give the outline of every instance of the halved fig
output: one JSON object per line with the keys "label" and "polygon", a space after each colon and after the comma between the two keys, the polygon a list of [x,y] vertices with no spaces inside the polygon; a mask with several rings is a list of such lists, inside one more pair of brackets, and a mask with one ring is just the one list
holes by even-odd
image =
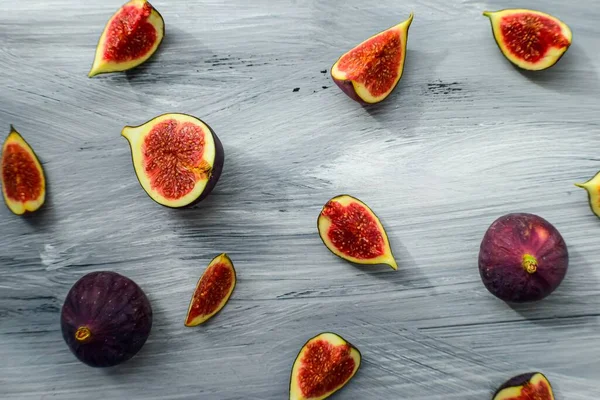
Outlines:
{"label": "halved fig", "polygon": [[377,103],[385,99],[395,88],[402,76],[405,62],[408,31],[414,16],[412,12],[407,20],[371,37],[343,55],[337,60],[331,69],[331,74],[334,81],[348,96],[359,103],[368,104]]}
{"label": "halved fig", "polygon": [[326,203],[319,215],[317,223],[320,236],[326,247],[336,255],[348,261],[358,264],[368,265],[381,264],[387,264],[396,271],[397,264],[392,253],[387,235],[380,221],[373,211],[363,202],[349,195],[341,195],[333,198]]}
{"label": "halved fig", "polygon": [[576,183],[575,185],[586,190],[588,193],[588,199],[590,207],[592,211],[596,216],[600,218],[600,170],[593,178],[588,181],[584,183]]}
{"label": "halved fig", "polygon": [[134,168],[139,182],[148,195],[159,204],[173,208],[179,208],[192,205],[206,198],[215,186],[222,172],[224,160],[224,152],[221,142],[209,126],[198,118],[183,114],[164,114],[136,127],[125,126],[121,133],[130,143]]}
{"label": "halved fig", "polygon": [[225,305],[231,296],[236,284],[236,272],[230,258],[224,253],[216,257],[211,261],[199,280],[191,300],[185,322],[185,326],[192,327],[204,323],[218,313]]}
{"label": "halved fig", "polygon": [[496,392],[493,397],[493,400],[554,400],[552,388],[550,383],[546,377],[541,373],[537,372],[532,372],[519,375],[510,379],[501,386]]}
{"label": "halved fig", "polygon": [[163,39],[165,31],[163,18],[157,10],[146,0],[131,0],[119,9],[110,19],[106,25],[97,45],[94,62],[88,76],[92,77],[99,74],[129,70],[141,64],[147,60],[155,53]]}
{"label": "halved fig", "polygon": [[556,64],[572,43],[572,32],[566,24],[554,16],[538,11],[523,9],[506,9],[494,12],[486,11],[482,14],[490,19],[495,40],[503,55],[511,62],[522,69],[535,71],[546,69]]}
{"label": "halved fig", "polygon": [[290,381],[290,400],[321,400],[327,398],[347,384],[356,373],[361,363],[361,355],[358,349],[337,334],[326,332],[311,338],[301,349],[293,365]]}
{"label": "halved fig", "polygon": [[41,164],[33,150],[11,124],[10,132],[3,145],[2,150],[2,155],[0,164],[3,196],[7,207],[15,214],[20,215],[38,210],[45,203],[46,187],[45,175]]}

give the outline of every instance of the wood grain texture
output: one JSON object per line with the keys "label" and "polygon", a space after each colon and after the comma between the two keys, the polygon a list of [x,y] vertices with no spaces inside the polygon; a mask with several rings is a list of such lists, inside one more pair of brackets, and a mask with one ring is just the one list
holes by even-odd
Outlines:
{"label": "wood grain texture", "polygon": [[[167,38],[152,61],[131,72],[87,79],[100,29],[122,1],[49,0],[42,2],[0,0],[0,125],[7,131],[12,122],[39,154],[48,175],[49,197],[44,211],[30,219],[19,218],[0,208],[0,399],[286,399],[289,372],[296,353],[307,339],[326,329],[340,333],[363,351],[364,364],[351,384],[334,397],[341,399],[485,399],[511,374],[541,369],[557,387],[557,399],[582,400],[600,397],[600,276],[599,221],[589,210],[585,193],[572,184],[590,178],[600,167],[600,40],[600,9],[595,1],[530,0],[525,6],[554,14],[572,26],[575,43],[555,68],[536,74],[519,73],[499,53],[483,10],[524,6],[518,1],[383,0],[374,2],[204,0],[152,1],[165,18]],[[226,147],[225,170],[214,193],[195,209],[171,211],[152,202],[141,189],[132,170],[128,145],[119,134],[124,125],[138,124],[166,111],[196,114],[213,127]],[[111,370],[95,370],[78,363],[63,343],[59,323],[60,306],[71,285],[84,273],[110,269],[132,278],[147,292],[154,309],[154,328],[147,344],[133,360]],[[535,212],[552,222],[566,238],[571,256],[570,270],[561,287],[544,302],[512,308],[492,297],[481,283],[477,268],[478,245],[489,224],[502,213]],[[412,10],[416,16],[410,31],[405,75],[392,96],[377,107],[363,108],[343,96],[325,72],[338,56],[368,36],[405,19]],[[401,269],[354,267],[332,256],[317,236],[316,219],[323,203],[341,192],[362,198],[382,218]],[[211,258],[228,251],[236,266],[239,281],[229,305],[207,325],[193,330],[182,325],[196,280]]]}

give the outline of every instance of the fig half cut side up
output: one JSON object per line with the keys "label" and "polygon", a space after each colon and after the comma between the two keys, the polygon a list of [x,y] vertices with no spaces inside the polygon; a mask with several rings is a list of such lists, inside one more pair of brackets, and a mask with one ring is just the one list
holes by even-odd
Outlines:
{"label": "fig half cut side up", "polygon": [[205,322],[214,316],[225,306],[232,294],[237,282],[236,272],[233,263],[227,254],[223,253],[213,259],[208,266],[198,281],[197,285],[191,300],[185,322],[185,326],[191,327],[199,325]]}
{"label": "fig half cut side up", "polygon": [[310,339],[302,348],[296,358],[293,365],[290,379],[289,400],[323,400],[339,390],[347,384],[359,369],[361,362],[361,354],[357,348],[335,333],[325,332]]}
{"label": "fig half cut side up", "polygon": [[320,237],[327,248],[338,257],[357,264],[367,265],[386,264],[396,271],[398,267],[391,250],[386,232],[377,216],[367,205],[358,199],[348,195],[341,195],[333,198],[326,203],[319,215],[317,223]]}
{"label": "fig half cut side up", "polygon": [[415,14],[411,13],[408,19],[403,22],[373,36],[358,45],[340,57],[331,68],[331,75],[334,81],[344,93],[357,102],[364,104],[372,104],[380,102],[387,98],[397,85],[402,76],[405,63],[408,34],[409,29]]}
{"label": "fig half cut side up", "polygon": [[532,372],[519,375],[512,378],[505,382],[495,393],[492,400],[554,400],[553,390],[551,385],[547,378],[542,373],[536,372]]}
{"label": "fig half cut side up", "polygon": [[572,41],[572,32],[566,24],[554,16],[539,11],[524,9],[506,9],[494,12],[486,11],[482,14],[490,19],[493,34],[496,42],[503,55],[512,63],[520,68],[532,71],[543,70],[555,65],[568,49]]}
{"label": "fig half cut side up", "polygon": [[148,195],[159,204],[173,208],[180,208],[195,204],[207,197],[216,185],[222,171],[224,162],[224,153],[222,144],[212,129],[200,119],[189,115],[172,113],[159,116],[139,126],[133,127],[127,126],[123,128],[122,134],[130,144],[134,169],[139,182]]}
{"label": "fig half cut side up", "polygon": [[584,183],[576,183],[575,186],[585,189],[588,193],[588,199],[590,207],[592,211],[596,216],[600,218],[600,170],[593,178],[588,181]]}
{"label": "fig half cut side up", "polygon": [[164,20],[158,11],[146,0],[131,0],[119,9],[108,21],[98,42],[92,67],[88,75],[90,78],[99,74],[123,71],[131,69],[145,62],[156,52],[164,37],[165,31]]}
{"label": "fig half cut side up", "polygon": [[46,182],[44,170],[34,151],[21,135],[17,131],[11,124],[9,134],[5,140],[2,147],[2,155],[0,161],[0,176],[2,184],[2,191],[5,202],[10,211],[17,215],[35,212],[44,204],[46,195]]}

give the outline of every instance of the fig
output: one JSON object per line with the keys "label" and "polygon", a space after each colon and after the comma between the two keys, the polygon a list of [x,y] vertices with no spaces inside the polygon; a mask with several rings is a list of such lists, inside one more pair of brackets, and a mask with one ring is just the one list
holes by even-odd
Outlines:
{"label": "fig", "polygon": [[371,104],[381,102],[394,90],[402,76],[405,62],[408,31],[414,16],[412,12],[407,20],[373,36],[358,45],[340,57],[331,68],[331,75],[334,81],[344,93],[357,102],[364,104]]}
{"label": "fig", "polygon": [[361,363],[361,355],[358,349],[337,334],[326,332],[313,337],[302,347],[293,364],[290,381],[290,400],[321,400],[330,396],[346,385],[356,373]]}
{"label": "fig", "polygon": [[199,279],[191,300],[185,322],[185,326],[192,327],[204,323],[218,313],[227,303],[236,285],[236,272],[232,262],[228,255],[223,253],[213,259]]}
{"label": "fig", "polygon": [[568,266],[568,252],[566,244],[559,232],[554,226],[544,219],[536,215],[523,213],[504,215],[492,223],[485,234],[481,244],[479,256],[479,272],[485,287],[497,297],[507,302],[525,302],[541,300],[550,294],[559,286],[566,274]]}
{"label": "fig", "polygon": [[155,53],[162,41],[165,33],[164,20],[158,11],[147,0],[131,0],[122,6],[110,19],[107,23],[97,45],[94,62],[88,76],[92,77],[99,74],[129,70],[145,62]]}
{"label": "fig", "polygon": [[492,400],[554,400],[554,397],[551,385],[547,378],[542,373],[536,372],[532,372],[519,375],[510,379],[499,388],[494,395]]}
{"label": "fig", "polygon": [[14,214],[21,215],[38,210],[45,203],[46,187],[45,175],[41,164],[33,150],[11,124],[10,132],[3,145],[0,163],[1,176],[3,197],[7,206]]}
{"label": "fig", "polygon": [[149,336],[152,324],[152,311],[150,303],[142,289],[130,279],[115,272],[100,271],[87,274],[78,280],[69,291],[62,308],[61,317],[62,335],[69,348],[80,361],[92,367],[108,367],[117,365],[133,357],[142,347]]}
{"label": "fig", "polygon": [[546,69],[556,64],[572,43],[572,32],[566,24],[553,16],[539,11],[524,9],[506,9],[494,12],[487,11],[482,14],[490,19],[493,34],[496,42],[501,52],[511,63],[523,69],[533,71]]}
{"label": "fig", "polygon": [[134,169],[141,186],[152,199],[162,205],[173,208],[179,208],[193,205],[207,197],[215,186],[222,172],[224,160],[224,153],[222,145],[215,133],[207,124],[195,117],[183,114],[164,114],[136,127],[125,126],[121,132],[130,144]]}
{"label": "fig", "polygon": [[392,253],[387,235],[380,221],[373,211],[363,202],[349,195],[341,195],[333,198],[326,203],[319,215],[317,223],[320,237],[327,248],[337,256],[351,262],[364,265],[385,264],[389,265],[392,269],[397,270],[397,264]]}
{"label": "fig", "polygon": [[591,209],[594,214],[600,218],[600,172],[598,172],[593,178],[588,181],[584,183],[576,183],[575,185],[584,189],[588,192],[588,199]]}

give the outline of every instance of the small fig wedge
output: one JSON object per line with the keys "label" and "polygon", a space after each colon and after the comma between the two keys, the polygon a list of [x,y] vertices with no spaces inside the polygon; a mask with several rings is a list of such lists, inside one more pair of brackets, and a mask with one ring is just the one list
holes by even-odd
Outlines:
{"label": "small fig wedge", "polygon": [[192,327],[204,323],[218,313],[227,303],[236,285],[236,272],[232,262],[225,252],[212,260],[199,280],[191,300],[185,322],[185,326]]}
{"label": "small fig wedge", "polygon": [[510,379],[499,388],[494,395],[492,400],[554,400],[553,390],[549,381],[542,373],[535,372],[519,375]]}
{"label": "small fig wedge", "polygon": [[387,264],[396,271],[397,264],[392,253],[387,235],[380,221],[373,211],[363,202],[349,195],[340,195],[329,200],[325,205],[319,215],[317,223],[320,237],[327,248],[336,255],[348,261],[358,264],[368,265],[381,264]]}
{"label": "small fig wedge", "polygon": [[131,0],[119,9],[110,19],[106,25],[97,45],[94,62],[88,76],[92,77],[99,74],[129,70],[145,62],[156,52],[163,39],[165,31],[163,18],[157,10],[146,0]]}
{"label": "small fig wedge", "polygon": [[590,207],[592,211],[596,216],[600,218],[600,170],[593,178],[588,181],[584,183],[576,183],[575,185],[586,190],[588,193],[588,199]]}
{"label": "small fig wedge", "polygon": [[11,124],[10,132],[3,145],[0,166],[3,196],[7,206],[14,214],[21,215],[38,210],[45,203],[46,187],[46,182],[43,168],[36,155],[30,146],[16,130]]}
{"label": "small fig wedge", "polygon": [[292,369],[290,381],[290,400],[321,400],[330,396],[346,385],[356,373],[361,363],[361,355],[358,349],[337,334],[326,332],[313,337],[303,346],[295,360]]}
{"label": "small fig wedge", "polygon": [[334,81],[351,99],[363,104],[371,104],[381,102],[392,92],[402,77],[405,62],[408,32],[413,19],[412,12],[407,20],[371,37],[343,55],[337,60],[331,69],[331,74]]}
{"label": "small fig wedge", "polygon": [[482,14],[490,19],[495,40],[503,55],[511,62],[522,69],[534,71],[546,69],[556,64],[572,43],[572,33],[569,27],[563,22],[551,15],[538,11],[523,9],[506,9],[494,12],[487,11]]}
{"label": "small fig wedge", "polygon": [[224,157],[223,145],[209,126],[199,119],[185,114],[164,114],[136,127],[125,126],[121,133],[130,143],[134,168],[139,182],[148,195],[159,204],[173,208],[179,208],[195,204],[208,196],[217,183],[223,169]]}

